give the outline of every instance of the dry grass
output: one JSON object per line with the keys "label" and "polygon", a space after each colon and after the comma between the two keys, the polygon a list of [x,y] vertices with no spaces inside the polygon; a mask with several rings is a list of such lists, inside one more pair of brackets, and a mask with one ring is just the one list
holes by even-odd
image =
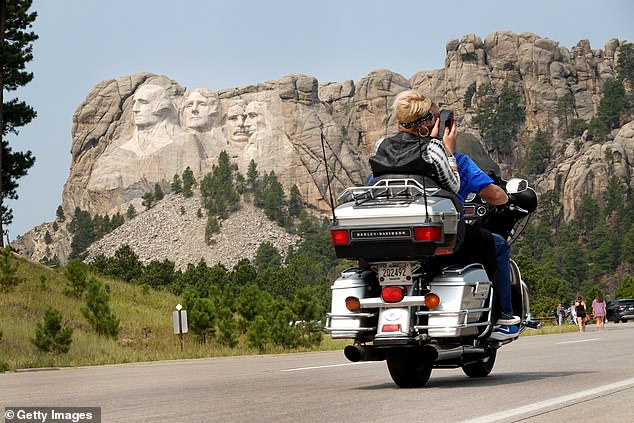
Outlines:
{"label": "dry grass", "polygon": [[[176,359],[290,352],[280,347],[271,346],[264,351],[253,350],[242,344],[235,348],[226,348],[212,340],[202,345],[189,335],[185,335],[183,352],[181,350],[178,336],[173,334],[172,313],[180,298],[170,293],[146,288],[115,280],[105,279],[111,290],[111,305],[115,314],[120,320],[120,333],[116,340],[96,335],[80,311],[84,301],[63,294],[68,284],[62,272],[20,259],[19,276],[25,280],[9,292],[0,292],[0,330],[4,333],[0,343],[0,371],[26,368],[65,367]],[[34,337],[36,323],[42,319],[44,312],[50,305],[63,314],[63,324],[74,328],[70,351],[66,354],[41,353],[29,341]],[[296,352],[343,349],[351,340],[334,340],[325,335],[321,344],[316,348],[292,350]],[[555,326],[547,325],[538,330],[527,329],[522,336],[569,332],[577,331],[576,325]]]}

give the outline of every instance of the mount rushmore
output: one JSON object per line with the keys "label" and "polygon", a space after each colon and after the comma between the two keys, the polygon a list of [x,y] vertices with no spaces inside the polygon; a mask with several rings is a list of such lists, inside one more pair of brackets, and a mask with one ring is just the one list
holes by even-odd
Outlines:
{"label": "mount rushmore", "polygon": [[[211,171],[221,151],[226,151],[241,173],[246,174],[249,162],[254,160],[260,173],[273,171],[287,191],[294,183],[298,187],[303,200],[318,210],[328,211],[326,165],[332,180],[334,194],[346,186],[363,183],[369,174],[368,158],[377,140],[394,130],[390,106],[397,93],[410,88],[421,89],[443,108],[454,109],[459,130],[458,148],[479,158],[492,169],[499,169],[490,158],[473,122],[474,110],[464,108],[463,100],[471,84],[489,84],[497,93],[508,83],[518,92],[525,114],[524,130],[512,146],[510,155],[499,164],[503,176],[527,176],[540,192],[551,190],[561,195],[562,215],[566,220],[574,215],[583,191],[601,197],[607,178],[606,150],[613,155],[615,172],[631,187],[634,161],[634,125],[627,123],[603,146],[586,142],[576,149],[558,133],[559,124],[555,111],[556,100],[569,93],[574,97],[575,117],[588,119],[596,114],[604,81],[614,77],[619,48],[626,42],[614,39],[608,41],[603,50],[592,49],[588,40],[582,40],[570,50],[549,39],[530,33],[503,32],[490,33],[484,40],[473,34],[447,42],[444,69],[419,71],[409,78],[385,69],[374,70],[358,81],[320,83],[314,76],[292,75],[251,86],[213,90],[206,88],[187,89],[168,77],[149,73],[141,73],[99,82],[73,114],[70,174],[64,186],[62,208],[68,217],[78,207],[93,214],[124,213],[130,204],[141,210],[141,197],[158,183],[167,189],[174,176],[189,166],[197,179]],[[551,161],[545,173],[538,175],[519,175],[515,173],[526,158],[528,142],[538,129],[552,134]],[[47,223],[35,228],[14,242],[22,252],[38,261],[44,256],[43,235],[51,226]],[[69,242],[59,239],[54,248],[60,258],[67,257]]]}

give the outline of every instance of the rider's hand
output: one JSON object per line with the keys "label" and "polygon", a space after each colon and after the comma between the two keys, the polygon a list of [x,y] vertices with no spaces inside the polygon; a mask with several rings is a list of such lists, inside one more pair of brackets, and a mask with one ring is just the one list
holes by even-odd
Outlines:
{"label": "rider's hand", "polygon": [[455,120],[452,120],[451,128],[445,128],[445,132],[443,135],[442,140],[448,155],[453,154],[455,148],[456,136],[456,124]]}
{"label": "rider's hand", "polygon": [[440,122],[439,118],[436,118],[435,123],[430,133],[430,137],[438,139],[439,126],[439,122]]}

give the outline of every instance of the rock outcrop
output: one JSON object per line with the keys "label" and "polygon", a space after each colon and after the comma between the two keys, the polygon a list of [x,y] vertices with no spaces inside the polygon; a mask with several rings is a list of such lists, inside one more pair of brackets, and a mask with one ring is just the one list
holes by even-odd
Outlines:
{"label": "rock outcrop", "polygon": [[[609,40],[604,50],[593,50],[585,39],[569,50],[552,40],[530,33],[515,33],[504,31],[490,34],[483,40],[473,33],[447,42],[444,69],[419,71],[409,78],[385,69],[374,70],[357,82],[349,81],[321,83],[311,76],[291,75],[256,85],[212,91],[205,88],[189,90],[167,77],[144,72],[98,83],[73,115],[72,163],[69,176],[64,188],[62,206],[68,217],[78,207],[93,214],[123,213],[130,204],[141,210],[141,196],[159,182],[166,191],[172,178],[189,166],[197,178],[210,171],[222,150],[226,150],[243,175],[252,159],[256,162],[260,173],[273,171],[287,190],[296,184],[304,200],[319,210],[328,210],[326,164],[330,173],[334,193],[345,186],[362,183],[369,174],[368,159],[377,140],[395,129],[390,106],[397,93],[410,88],[420,88],[442,107],[454,110],[462,139],[479,145],[479,150],[487,151],[473,122],[474,107],[465,107],[464,97],[474,82],[477,86],[488,85],[498,94],[506,83],[516,90],[526,113],[524,129],[511,148],[511,155],[500,165],[503,176],[517,175],[533,135],[539,130],[552,134],[552,164],[544,174],[536,177],[537,191],[554,190],[562,196],[563,215],[567,220],[574,215],[581,192],[589,192],[599,197],[605,185],[608,148],[614,159],[616,172],[629,188],[632,183],[632,127],[627,125],[614,135],[612,143],[601,145],[584,144],[578,152],[571,140],[564,148],[555,106],[558,100],[569,94],[574,98],[575,116],[585,119],[595,116],[605,80],[614,77],[619,50],[624,41]],[[20,241],[36,260],[44,249],[35,239],[41,238],[42,229],[35,229]],[[67,255],[68,243],[57,242],[58,257]]]}

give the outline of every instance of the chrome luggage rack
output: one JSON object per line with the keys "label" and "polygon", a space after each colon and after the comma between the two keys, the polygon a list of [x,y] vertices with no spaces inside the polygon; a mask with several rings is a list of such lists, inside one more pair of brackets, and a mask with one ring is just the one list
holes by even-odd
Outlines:
{"label": "chrome luggage rack", "polygon": [[402,179],[384,179],[371,186],[349,187],[342,192],[337,199],[340,202],[346,202],[354,200],[356,205],[360,205],[369,202],[374,204],[373,200],[394,200],[406,203],[412,202],[416,198],[425,195],[432,196],[441,190],[435,187],[425,189],[417,180],[409,178]]}

